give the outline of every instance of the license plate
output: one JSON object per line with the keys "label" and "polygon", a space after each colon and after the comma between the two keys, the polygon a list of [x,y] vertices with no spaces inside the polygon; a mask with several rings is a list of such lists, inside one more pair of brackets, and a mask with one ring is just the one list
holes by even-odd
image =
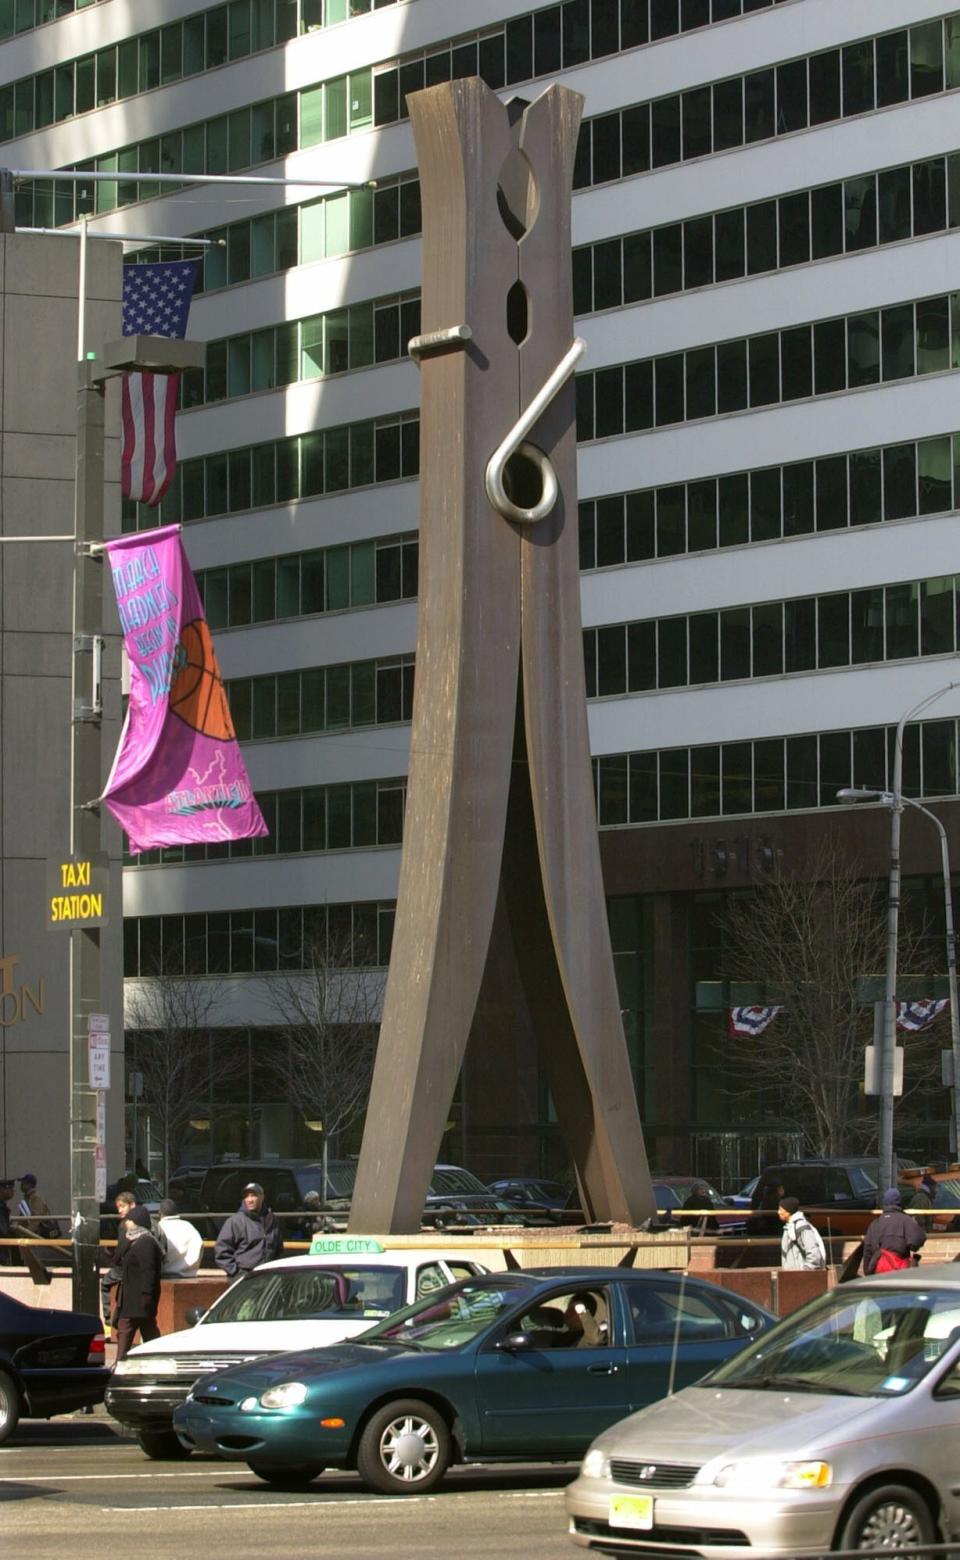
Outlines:
{"label": "license plate", "polygon": [[609,1520],[612,1527],[648,1530],[653,1527],[654,1503],[654,1496],[614,1496],[609,1499]]}

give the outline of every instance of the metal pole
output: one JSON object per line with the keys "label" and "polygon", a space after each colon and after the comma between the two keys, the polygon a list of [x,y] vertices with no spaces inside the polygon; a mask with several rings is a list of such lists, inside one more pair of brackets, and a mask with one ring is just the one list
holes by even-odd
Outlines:
{"label": "metal pole", "polygon": [[922,699],[902,715],[896,729],[891,797],[890,857],[883,1029],[880,1062],[880,1115],[878,1148],[880,1163],[881,1193],[895,1184],[893,1157],[894,1079],[896,1033],[895,1028],[898,937],[901,873],[900,847],[901,823],[904,800],[902,795],[903,739],[906,725],[922,711],[959,684],[950,682]]}
{"label": "metal pole", "polygon": [[[70,854],[91,858],[101,850],[101,814],[99,808],[84,808],[83,802],[100,794],[102,777],[100,690],[95,684],[96,645],[102,630],[102,564],[88,549],[89,543],[103,540],[104,420],[104,386],[93,378],[95,364],[78,363],[77,431],[71,709]],[[96,1092],[89,1085],[88,1015],[101,1009],[101,934],[98,927],[70,932],[71,1136],[71,1219],[74,1244],[73,1308],[98,1314],[97,1250],[99,1242],[99,1206],[96,1196]]]}
{"label": "metal pole", "polygon": [[950,1007],[951,1047],[953,1063],[953,1076],[951,1113],[954,1152],[960,1144],[960,1014],[957,997],[957,960],[953,913],[952,881],[947,832],[941,820],[934,813],[911,798],[903,798],[907,803],[932,821],[939,834],[943,879],[947,970]]}

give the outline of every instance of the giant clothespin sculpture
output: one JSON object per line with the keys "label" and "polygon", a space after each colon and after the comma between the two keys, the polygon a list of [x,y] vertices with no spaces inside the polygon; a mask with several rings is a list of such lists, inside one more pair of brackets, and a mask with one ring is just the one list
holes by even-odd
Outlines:
{"label": "giant clothespin sculpture", "polygon": [[653,1212],[653,1197],[620,1012],[601,874],[586,711],[579,586],[573,369],[584,348],[572,335],[570,196],[582,97],[555,85],[531,104],[501,102],[479,78],[430,87],[407,100],[418,153],[423,209],[422,334],[409,344],[421,368],[421,502],[418,642],[408,790],[396,921],[378,1051],[349,1228],[397,1233],[417,1230],[470,1032],[501,894],[549,1086],[589,1217],[637,1223]]}

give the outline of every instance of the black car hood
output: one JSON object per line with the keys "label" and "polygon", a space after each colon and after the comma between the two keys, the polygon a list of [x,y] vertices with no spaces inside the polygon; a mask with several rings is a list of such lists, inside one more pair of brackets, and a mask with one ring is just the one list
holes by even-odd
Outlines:
{"label": "black car hood", "polygon": [[345,1342],[337,1345],[264,1357],[234,1368],[217,1372],[197,1381],[193,1389],[193,1396],[213,1394],[229,1399],[250,1394],[259,1395],[269,1387],[282,1382],[300,1380],[308,1383],[318,1377],[369,1365],[377,1361],[411,1357],[412,1350],[396,1344],[379,1344],[368,1346]]}

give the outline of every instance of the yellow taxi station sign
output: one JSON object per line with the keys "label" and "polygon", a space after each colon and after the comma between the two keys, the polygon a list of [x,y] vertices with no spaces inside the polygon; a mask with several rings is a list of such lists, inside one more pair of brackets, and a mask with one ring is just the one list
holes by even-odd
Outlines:
{"label": "yellow taxi station sign", "polygon": [[48,928],[58,930],[86,929],[105,925],[108,921],[108,859],[104,853],[86,857],[70,857],[47,860],[47,896],[46,919]]}

